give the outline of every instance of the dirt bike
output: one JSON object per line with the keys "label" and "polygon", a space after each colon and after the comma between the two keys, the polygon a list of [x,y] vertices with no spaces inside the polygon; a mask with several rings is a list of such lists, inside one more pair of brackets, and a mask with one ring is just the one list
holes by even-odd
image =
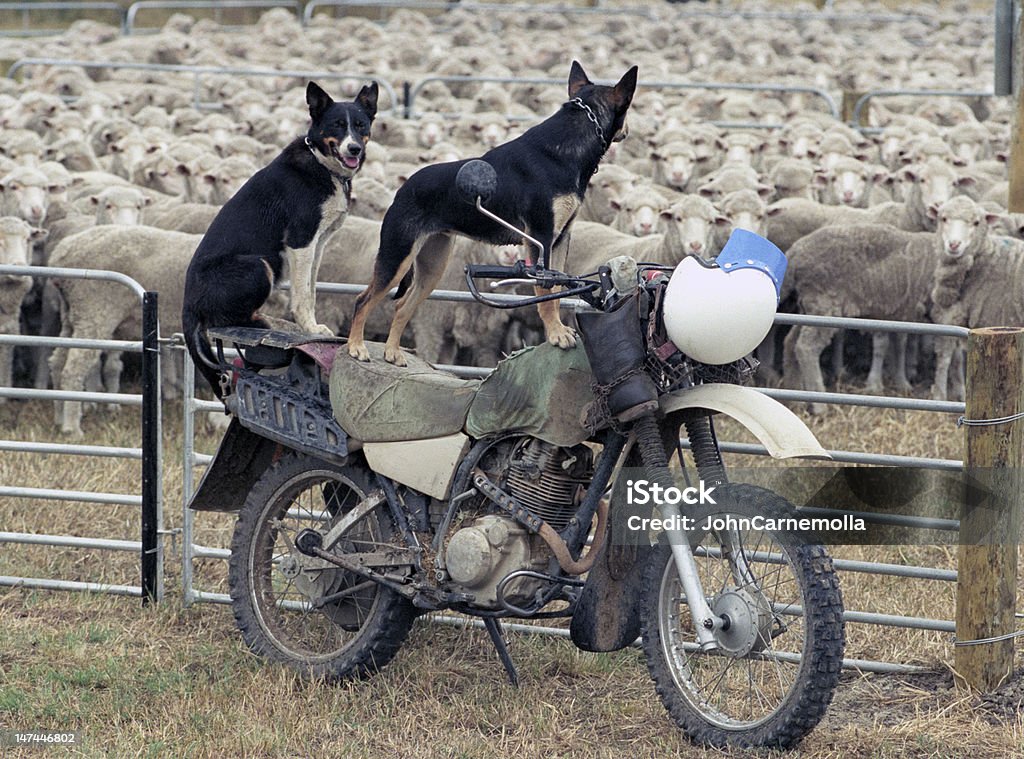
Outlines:
{"label": "dirt bike", "polygon": [[[382,346],[371,344],[371,363],[352,360],[337,339],[252,329],[211,330],[232,422],[190,505],[198,510],[238,511],[229,564],[230,597],[238,627],[253,652],[319,679],[363,677],[386,665],[397,652],[418,614],[446,609],[481,618],[513,683],[517,678],[500,621],[568,617],[573,643],[587,651],[619,650],[639,639],[658,693],[675,722],[696,742],[719,745],[792,747],[821,720],[838,681],[845,640],[842,598],[827,550],[784,529],[753,529],[749,516],[786,517],[793,507],[773,491],[728,481],[712,416],[725,413],[752,432],[775,457],[828,455],[803,423],[788,408],[743,384],[754,366],[734,337],[754,316],[745,306],[760,295],[722,301],[715,289],[743,280],[727,269],[739,266],[753,282],[772,269],[741,243],[712,263],[693,259],[675,271],[621,259],[585,277],[549,270],[543,249],[533,265],[467,267],[467,282],[476,299],[498,308],[511,305],[480,289],[476,280],[526,281],[553,292],[515,302],[518,307],[551,298],[575,297],[582,345],[567,350],[544,344],[513,353],[483,380],[458,379],[411,356],[402,369],[382,361]],[[692,529],[630,531],[624,517],[638,481],[667,490],[691,482],[693,473],[714,495],[691,509],[667,501],[632,516],[691,521]],[[471,161],[457,179],[465,199],[483,213],[494,177]],[[693,464],[684,460],[681,436],[688,441]]]}

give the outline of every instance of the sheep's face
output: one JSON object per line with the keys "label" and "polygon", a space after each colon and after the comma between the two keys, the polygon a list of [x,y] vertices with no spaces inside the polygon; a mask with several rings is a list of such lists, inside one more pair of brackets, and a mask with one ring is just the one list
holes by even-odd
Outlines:
{"label": "sheep's face", "polygon": [[[33,227],[20,218],[10,217],[2,217],[0,221],[0,264],[16,266],[28,266],[31,259],[31,250],[33,243],[44,240],[47,235],[47,231]],[[22,277],[2,277],[0,282],[5,283],[24,284],[28,281]]]}
{"label": "sheep's face", "polygon": [[930,210],[929,215],[935,217],[942,255],[950,259],[972,259],[985,244],[990,225],[999,219],[998,215],[990,214],[968,198],[961,196]]}
{"label": "sheep's face", "polygon": [[869,187],[869,177],[862,167],[839,167],[826,176],[827,185],[830,196],[840,205],[856,205],[862,200]]}
{"label": "sheep's face", "polygon": [[706,256],[712,245],[715,227],[728,224],[728,219],[720,214],[710,203],[702,203],[698,205],[691,203],[687,207],[677,202],[660,214],[660,224],[665,233],[679,236],[681,250],[680,255]]}
{"label": "sheep's face", "polygon": [[636,236],[645,236],[654,233],[657,229],[657,224],[660,210],[652,205],[646,203],[633,208],[627,207],[626,211],[629,217],[629,231]]}
{"label": "sheep's face", "polygon": [[111,224],[123,226],[134,226],[141,223],[141,211],[148,203],[148,198],[137,191],[125,192],[111,192],[107,191],[89,199],[96,208],[97,213],[96,218],[98,224]]}
{"label": "sheep's face", "polygon": [[683,189],[694,174],[697,162],[697,155],[693,150],[688,148],[667,149],[653,153],[652,157],[657,167],[658,172],[668,186],[678,189]]}
{"label": "sheep's face", "polygon": [[16,215],[34,225],[42,224],[49,206],[48,183],[44,178],[37,182],[27,178],[21,179],[9,176],[0,182],[0,189],[3,199],[4,213]]}

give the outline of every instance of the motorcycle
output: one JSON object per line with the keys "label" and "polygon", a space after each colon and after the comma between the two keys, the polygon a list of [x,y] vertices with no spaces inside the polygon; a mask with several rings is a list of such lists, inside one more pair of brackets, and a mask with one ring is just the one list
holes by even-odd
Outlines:
{"label": "motorcycle", "polygon": [[[342,348],[343,340],[251,329],[211,329],[231,423],[190,505],[195,510],[238,511],[229,564],[230,604],[249,649],[315,678],[334,680],[370,675],[393,659],[418,614],[447,609],[481,619],[514,685],[518,677],[504,640],[501,620],[568,618],[572,641],[584,651],[613,651],[640,641],[655,688],[673,719],[694,742],[716,745],[792,747],[820,721],[838,682],[845,640],[841,592],[828,552],[784,527],[794,508],[783,497],[759,487],[729,481],[717,439],[713,416],[724,413],[752,432],[774,457],[829,457],[807,427],[787,407],[744,385],[755,365],[749,355],[773,318],[785,259],[765,239],[737,230],[715,262],[686,257],[675,270],[621,259],[581,277],[550,270],[543,248],[532,264],[466,267],[467,284],[476,299],[492,307],[518,307],[553,298],[575,297],[581,344],[567,351],[547,344],[516,351],[482,380],[459,379],[410,356],[408,368],[384,363],[381,346],[371,345],[371,363],[356,362]],[[456,179],[463,196],[478,212],[528,238],[484,207],[496,181],[489,165],[471,160]],[[498,285],[527,282],[550,292],[510,303],[480,289],[476,281],[498,278]],[[683,508],[680,484],[709,497]],[[693,463],[685,460],[681,438],[687,439]],[[667,495],[652,507],[651,492]]]}

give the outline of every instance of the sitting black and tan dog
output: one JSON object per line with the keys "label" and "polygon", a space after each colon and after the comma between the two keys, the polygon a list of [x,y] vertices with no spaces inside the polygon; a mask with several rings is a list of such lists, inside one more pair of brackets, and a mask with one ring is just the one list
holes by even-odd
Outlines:
{"label": "sitting black and tan dog", "polygon": [[295,323],[302,332],[333,335],[333,331],[315,319],[315,284],[325,241],[343,223],[349,208],[352,178],[362,166],[377,106],[378,84],[365,85],[352,102],[335,102],[322,88],[310,81],[305,94],[312,122],[306,135],[293,141],[267,166],[254,174],[220,210],[202,239],[187,270],[182,315],[185,342],[196,366],[220,397],[219,375],[204,331],[217,326],[268,327],[268,321],[259,313],[287,264],[291,288],[291,310]]}

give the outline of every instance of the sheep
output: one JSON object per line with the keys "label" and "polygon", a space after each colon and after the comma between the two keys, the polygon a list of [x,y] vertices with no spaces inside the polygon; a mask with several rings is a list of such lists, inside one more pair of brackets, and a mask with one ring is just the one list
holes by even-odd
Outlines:
{"label": "sheep", "polygon": [[863,209],[838,206],[830,206],[799,198],[785,199],[772,204],[767,211],[766,236],[785,252],[800,238],[823,226],[849,224],[890,224],[906,231],[934,231],[934,219],[930,218],[927,210],[929,206],[941,204],[951,197],[959,187],[971,181],[960,177],[950,165],[936,159],[931,159],[923,165],[903,168],[899,174],[909,185],[904,203],[889,202]]}
{"label": "sheep", "polygon": [[654,233],[657,229],[659,214],[667,205],[664,195],[655,187],[648,185],[640,185],[632,188],[623,200],[611,200],[610,203],[616,214],[610,226],[618,231],[637,236],[644,236]]}
{"label": "sheep", "polygon": [[234,155],[214,161],[200,173],[197,188],[203,189],[194,189],[196,195],[203,195],[208,203],[215,205],[224,205],[258,169],[256,163],[250,158],[239,155]]}
{"label": "sheep", "polygon": [[639,177],[631,171],[615,164],[601,165],[600,170],[592,179],[587,189],[578,219],[611,224],[617,213],[612,205],[612,201],[621,201],[637,184]]}
{"label": "sheep", "polygon": [[[1024,285],[1024,241],[1013,238],[991,235],[990,228],[999,218],[967,197],[959,196],[951,199],[936,210],[941,258],[935,269],[931,292],[931,317],[933,321],[969,327],[1024,324],[1024,307],[1020,296]],[[937,338],[935,342],[936,364],[931,394],[934,399],[946,399],[951,359],[959,346],[956,338]],[[952,397],[958,401],[964,399],[964,380],[962,372],[955,372],[952,382]]]}
{"label": "sheep", "polygon": [[727,226],[731,222],[708,200],[696,194],[685,194],[661,213],[661,222],[664,228],[674,227],[679,236],[680,248],[683,254],[707,258],[711,257],[714,246],[716,228]]}
{"label": "sheep", "polygon": [[650,151],[650,158],[653,165],[652,181],[681,192],[693,191],[691,185],[695,177],[697,154],[692,145],[682,141],[673,141],[660,145]]}
{"label": "sheep", "polygon": [[133,226],[139,224],[143,209],[153,201],[140,190],[129,186],[111,186],[88,198],[88,205],[95,210],[92,215],[75,215],[67,217],[50,225],[46,259],[49,260],[49,253],[64,239],[95,225],[114,224],[125,226]]}
{"label": "sheep", "polygon": [[705,182],[697,188],[697,193],[713,202],[717,202],[726,195],[737,190],[750,189],[756,192],[762,197],[769,197],[775,189],[770,186],[762,183],[758,174],[752,167],[739,164],[726,164],[704,178]]}
{"label": "sheep", "polygon": [[718,149],[724,153],[723,164],[742,164],[757,168],[760,164],[760,158],[766,146],[765,141],[758,136],[745,132],[740,131],[727,133],[718,139],[717,143]]}
{"label": "sheep", "polygon": [[[112,225],[95,226],[66,238],[52,251],[50,263],[55,266],[77,268],[98,268],[117,271],[132,277],[146,289],[159,292],[159,319],[164,330],[180,330],[185,271],[202,236],[157,229],[145,226],[124,227]],[[124,333],[138,340],[141,333],[141,310],[138,296],[130,289],[94,280],[55,279],[54,283],[61,298],[62,337],[109,339]],[[55,350],[49,362],[55,388],[63,390],[82,390],[86,380],[97,360],[94,352],[86,349],[61,347]],[[58,412],[61,433],[73,437],[81,437],[81,402],[65,402]],[[120,364],[109,356],[103,371],[107,391],[118,392]],[[173,366],[167,361],[165,366],[175,380],[165,384],[168,390],[174,390],[177,380]]]}
{"label": "sheep", "polygon": [[775,163],[768,175],[768,183],[775,189],[771,201],[795,197],[809,199],[815,199],[816,195],[814,186],[815,172],[814,166],[807,161],[799,158],[786,157]]}
{"label": "sheep", "polygon": [[741,189],[726,194],[716,205],[728,222],[726,225],[716,224],[713,236],[712,255],[717,255],[721,250],[733,229],[741,228],[763,236],[765,230],[765,223],[767,206],[761,196],[752,189]]}
{"label": "sheep", "polygon": [[[934,233],[910,232],[882,224],[851,224],[824,227],[798,240],[787,252],[789,262],[786,280],[789,289],[795,290],[801,311],[814,314],[900,320],[923,320],[927,314],[927,302],[936,260]],[[788,378],[799,374],[801,387],[813,391],[825,391],[819,363],[820,356],[838,330],[798,327],[790,331],[785,340],[784,372]],[[869,391],[881,388],[881,370],[888,347],[886,335],[874,335],[872,367],[866,383]],[[904,389],[909,385],[905,377],[904,366],[897,367],[897,383]],[[824,409],[820,403],[810,403],[810,413],[819,413]]]}
{"label": "sheep", "polygon": [[[32,246],[46,239],[47,231],[31,225],[23,219],[15,216],[1,216],[0,221],[0,264],[16,266],[30,266]],[[19,320],[21,305],[32,284],[31,278],[26,276],[0,275],[0,333],[11,334],[18,334],[20,330]],[[13,346],[0,346],[0,386],[11,387],[13,383]]]}
{"label": "sheep", "polygon": [[360,175],[358,181],[354,184],[350,200],[349,214],[375,220],[381,220],[394,199],[395,192],[377,180]]}
{"label": "sheep", "polygon": [[7,216],[18,216],[33,225],[38,226],[44,222],[49,205],[49,178],[39,169],[27,167],[18,167],[0,178],[0,214]]}
{"label": "sheep", "polygon": [[213,220],[220,211],[221,206],[204,203],[178,202],[176,198],[156,204],[145,212],[143,221],[146,225],[170,231],[176,231],[191,234],[204,234]]}
{"label": "sheep", "polygon": [[851,156],[845,156],[837,159],[829,170],[820,175],[820,200],[827,205],[841,205],[849,207],[865,208],[872,204],[873,194],[877,184],[888,178],[889,172],[880,167],[873,166]]}

